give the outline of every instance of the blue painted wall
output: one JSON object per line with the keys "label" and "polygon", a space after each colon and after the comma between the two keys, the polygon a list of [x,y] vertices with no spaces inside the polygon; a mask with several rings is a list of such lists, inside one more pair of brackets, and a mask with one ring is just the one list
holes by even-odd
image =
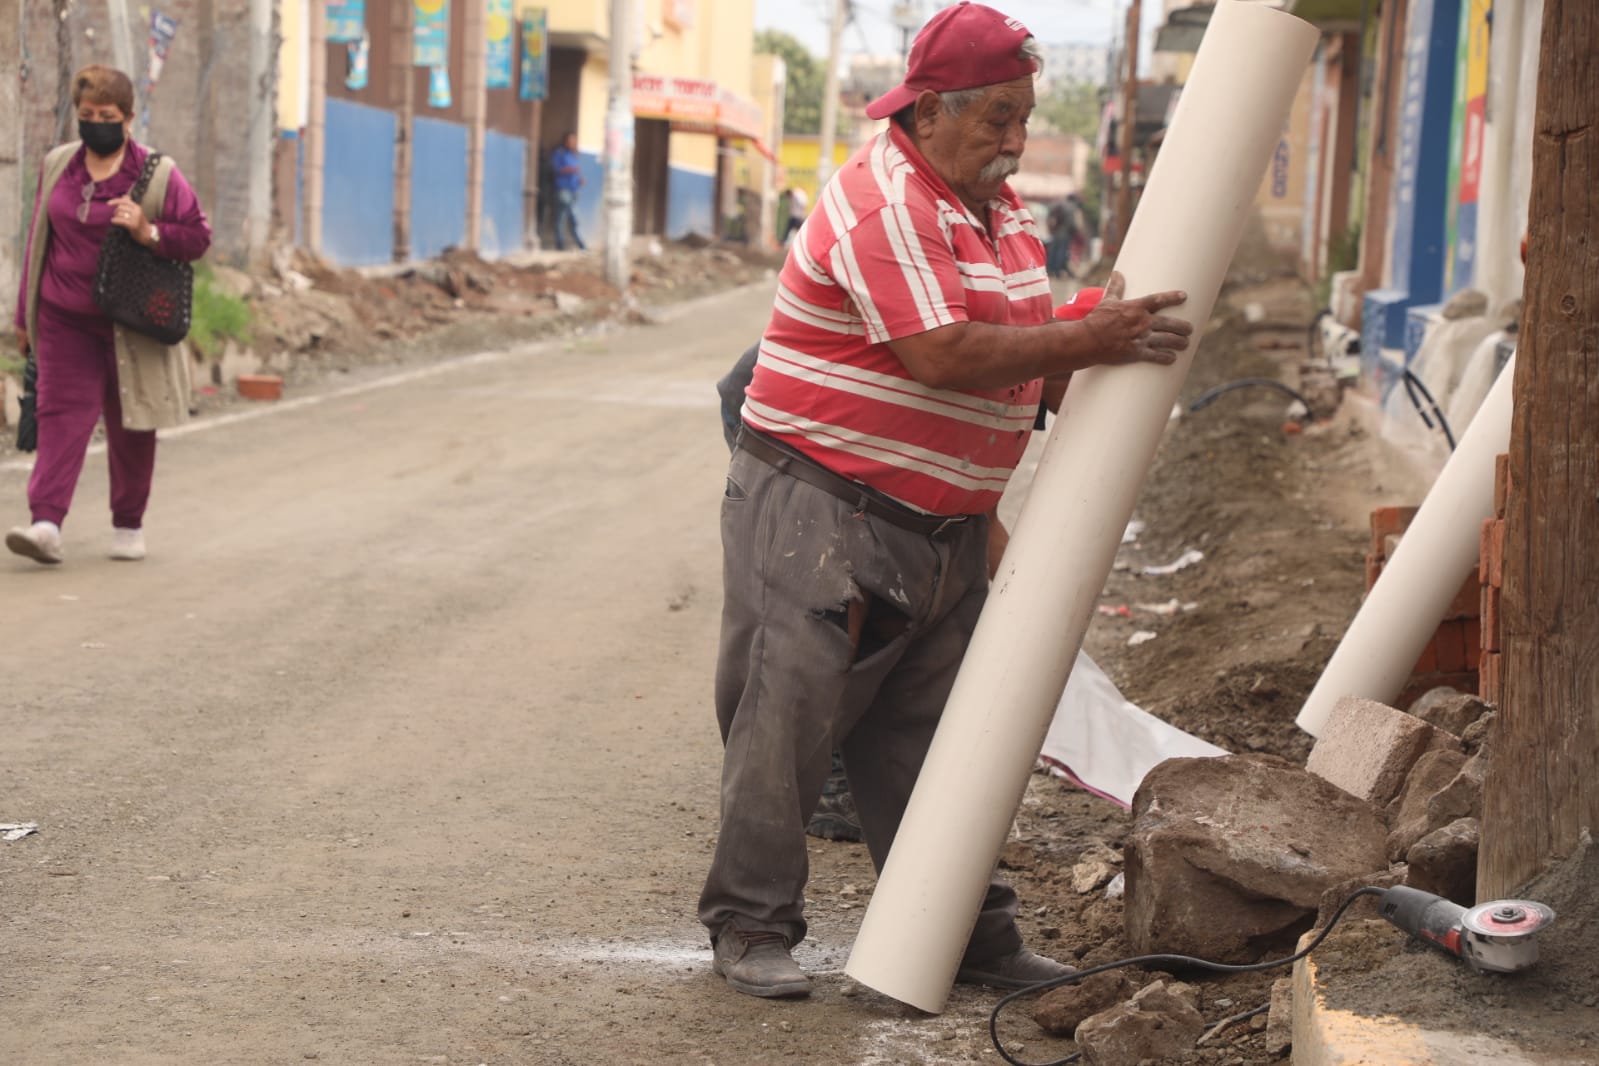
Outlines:
{"label": "blue painted wall", "polygon": [[323,228],[323,246],[326,256],[339,265],[351,266],[390,262],[393,253],[393,161],[396,124],[391,112],[330,98],[326,104],[326,135]]}
{"label": "blue painted wall", "polygon": [[523,189],[527,141],[488,130],[485,139],[485,153],[482,203],[481,252],[485,258],[497,258],[518,250],[522,243],[523,221]]}
{"label": "blue painted wall", "polygon": [[418,259],[435,257],[449,247],[462,245],[465,240],[468,130],[464,125],[418,116],[414,121],[414,149],[412,183],[412,257]]}
{"label": "blue painted wall", "polygon": [[672,239],[680,238],[692,231],[704,236],[713,236],[716,232],[714,213],[715,207],[715,180],[713,175],[673,167],[669,170],[666,236]]}

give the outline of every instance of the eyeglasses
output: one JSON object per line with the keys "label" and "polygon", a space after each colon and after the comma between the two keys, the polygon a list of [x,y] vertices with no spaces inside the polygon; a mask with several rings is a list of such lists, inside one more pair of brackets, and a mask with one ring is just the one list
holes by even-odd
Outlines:
{"label": "eyeglasses", "polygon": [[76,210],[76,215],[79,222],[86,224],[92,200],[96,190],[96,183],[91,181],[86,183],[83,188],[82,199]]}

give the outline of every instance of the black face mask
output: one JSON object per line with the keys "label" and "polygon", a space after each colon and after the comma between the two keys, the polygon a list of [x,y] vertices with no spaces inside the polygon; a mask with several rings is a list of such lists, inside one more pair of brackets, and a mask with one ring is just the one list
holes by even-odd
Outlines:
{"label": "black face mask", "polygon": [[88,150],[102,157],[112,156],[123,147],[125,140],[125,128],[122,122],[94,122],[79,120],[79,132],[80,138]]}

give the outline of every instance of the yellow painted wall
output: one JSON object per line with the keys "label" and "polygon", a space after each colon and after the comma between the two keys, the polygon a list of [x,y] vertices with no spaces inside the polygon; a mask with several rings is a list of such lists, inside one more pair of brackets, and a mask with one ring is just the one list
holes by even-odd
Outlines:
{"label": "yellow painted wall", "polygon": [[280,130],[299,130],[300,116],[305,107],[303,98],[305,74],[304,69],[305,57],[302,46],[305,18],[305,0],[283,0],[280,9],[279,75],[277,108],[278,126]]}
{"label": "yellow painted wall", "polygon": [[543,5],[549,10],[548,23],[551,30],[556,32],[591,33],[608,38],[609,18],[608,3],[604,0],[544,0]]}
{"label": "yellow painted wall", "polygon": [[581,151],[603,156],[605,140],[605,119],[608,103],[609,85],[608,66],[604,61],[591,58],[582,69],[579,90],[579,116],[576,130]]}
{"label": "yellow painted wall", "polygon": [[[786,173],[786,186],[799,186],[807,190],[812,204],[816,203],[817,187],[816,174],[820,156],[819,138],[812,136],[790,136],[786,136],[778,153]],[[850,146],[839,139],[835,144],[834,157],[835,169],[849,159]]]}

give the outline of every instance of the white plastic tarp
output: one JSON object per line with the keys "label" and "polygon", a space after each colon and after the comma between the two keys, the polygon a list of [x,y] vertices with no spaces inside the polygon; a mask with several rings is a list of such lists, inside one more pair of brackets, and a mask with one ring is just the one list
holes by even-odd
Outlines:
{"label": "white plastic tarp", "polygon": [[1125,698],[1115,684],[1085,652],[1079,652],[1046,736],[1040,758],[1052,771],[1095,793],[1129,808],[1136,789],[1150,769],[1169,758],[1219,756],[1227,752],[1153,716]]}

